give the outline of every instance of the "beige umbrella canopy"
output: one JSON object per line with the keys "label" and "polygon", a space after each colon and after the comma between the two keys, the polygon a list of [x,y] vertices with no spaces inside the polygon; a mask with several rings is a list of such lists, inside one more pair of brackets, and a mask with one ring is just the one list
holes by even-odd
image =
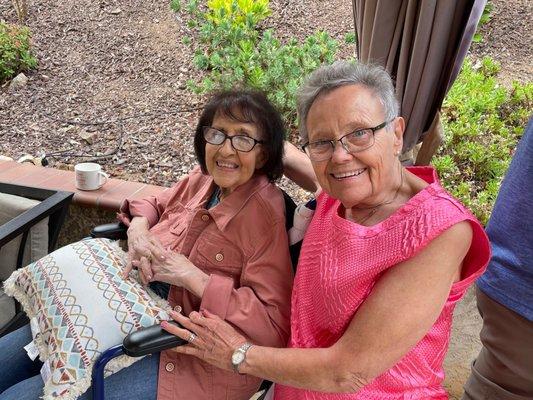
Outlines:
{"label": "beige umbrella canopy", "polygon": [[406,130],[404,136],[404,152],[409,151],[431,131],[437,131],[439,126],[438,113],[447,92],[457,75],[467,51],[487,0],[353,0],[354,15],[357,38],[358,60],[383,65],[395,80],[397,96],[401,107],[401,114],[406,121]]}

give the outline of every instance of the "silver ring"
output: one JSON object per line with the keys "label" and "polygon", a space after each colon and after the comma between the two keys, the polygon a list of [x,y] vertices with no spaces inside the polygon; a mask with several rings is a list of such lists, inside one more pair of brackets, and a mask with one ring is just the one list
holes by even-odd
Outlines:
{"label": "silver ring", "polygon": [[189,343],[192,343],[197,337],[197,335],[196,334],[191,332],[191,333],[188,339],[187,339]]}

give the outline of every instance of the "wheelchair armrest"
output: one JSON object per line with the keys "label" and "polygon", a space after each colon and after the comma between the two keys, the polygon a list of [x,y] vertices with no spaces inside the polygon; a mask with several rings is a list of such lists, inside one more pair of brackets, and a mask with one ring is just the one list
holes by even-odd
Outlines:
{"label": "wheelchair armrest", "polygon": [[106,238],[114,240],[127,239],[127,226],[120,222],[115,223],[111,223],[97,226],[93,228],[90,234],[92,238]]}
{"label": "wheelchair armrest", "polygon": [[[169,333],[162,329],[159,324],[156,324],[131,333],[123,339],[123,351],[129,356],[138,357],[168,349],[174,347],[180,346],[188,343],[187,341]],[[182,328],[182,326],[176,322],[170,320],[170,323]]]}

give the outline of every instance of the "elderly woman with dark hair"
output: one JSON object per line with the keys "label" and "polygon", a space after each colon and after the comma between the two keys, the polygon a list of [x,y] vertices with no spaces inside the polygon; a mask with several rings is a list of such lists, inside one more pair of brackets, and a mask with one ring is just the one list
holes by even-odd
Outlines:
{"label": "elderly woman with dark hair", "polygon": [[291,177],[313,189],[319,184],[316,210],[304,238],[292,295],[291,336],[288,350],[267,347],[249,340],[208,310],[191,313],[188,318],[176,312],[172,316],[188,330],[162,323],[163,328],[185,339],[192,331],[197,336],[193,343],[175,349],[180,354],[193,355],[221,368],[275,381],[274,399],[446,399],[447,395],[441,384],[444,377],[442,366],[450,335],[453,309],[468,287],[484,271],[490,252],[486,235],[475,217],[440,186],[432,167],[404,168],[399,161],[405,122],[399,115],[391,79],[382,68],[339,61],[314,72],[300,90],[298,105],[301,135],[307,157],[289,146],[285,167]]}
{"label": "elderly woman with dark hair", "polygon": [[[174,186],[156,197],[124,201],[119,218],[128,225],[129,262],[124,275],[128,275],[133,267],[137,267],[142,281],[168,300],[171,306],[189,313],[194,310],[205,309],[225,320],[249,341],[271,347],[284,347],[289,337],[290,296],[293,278],[285,221],[284,199],[281,191],[272,183],[282,175],[284,129],[281,117],[262,93],[244,91],[230,91],[215,95],[204,108],[196,129],[194,144],[199,166]],[[258,389],[262,380],[215,368],[201,360],[169,350],[144,359],[106,379],[106,399],[247,399]],[[1,339],[2,360],[8,370],[0,379],[0,399],[36,399],[42,394],[43,382],[39,375],[40,365],[31,362],[22,348],[31,341],[30,328],[26,327]],[[90,399],[90,392],[80,398]],[[193,341],[195,336],[189,335],[186,339]]]}

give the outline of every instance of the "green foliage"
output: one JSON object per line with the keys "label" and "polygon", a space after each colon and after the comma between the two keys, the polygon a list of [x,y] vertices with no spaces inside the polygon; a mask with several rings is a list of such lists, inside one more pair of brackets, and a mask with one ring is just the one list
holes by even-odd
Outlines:
{"label": "green foliage", "polygon": [[237,86],[248,87],[264,91],[281,112],[289,123],[296,125],[296,106],[295,102],[296,92],[304,77],[324,62],[333,62],[338,43],[325,32],[318,32],[308,37],[301,43],[293,39],[284,44],[268,29],[262,32],[257,28],[257,24],[269,16],[268,0],[209,0],[208,11],[200,19],[199,30],[202,47],[195,53],[194,62],[196,67],[207,72],[207,77],[197,83],[189,82],[188,86],[196,93],[205,93],[218,89],[227,89]]}
{"label": "green foliage", "polygon": [[247,26],[251,28],[255,27],[258,23],[268,17],[271,13],[269,6],[269,0],[209,0],[207,4],[209,12],[206,14],[206,18],[217,26],[229,22],[231,27],[240,26],[240,27]]}
{"label": "green foliage", "polygon": [[349,32],[345,35],[344,39],[346,44],[352,44],[356,43],[356,33],[354,32]]}
{"label": "green foliage", "polygon": [[479,31],[480,28],[491,20],[492,16],[493,7],[491,3],[487,1],[487,3],[480,18],[478,25],[477,30],[473,37],[473,41],[474,43],[478,43],[482,41],[482,36],[480,32]]}
{"label": "green foliage", "polygon": [[181,0],[171,0],[170,5],[171,10],[177,13],[181,11]]}
{"label": "green foliage", "polygon": [[189,0],[189,1],[186,6],[186,11],[190,14],[194,16],[198,16],[202,14],[201,13],[199,7],[199,0]]}
{"label": "green foliage", "polygon": [[507,169],[518,141],[522,135],[533,105],[533,83],[520,84],[515,82],[510,90],[500,86],[495,79],[500,67],[492,60],[487,57],[474,66],[468,58],[464,64],[461,73],[448,94],[443,106],[444,144],[433,162],[438,171],[444,186],[470,208],[482,223],[486,223],[488,219],[498,192],[501,181]]}
{"label": "green foliage", "polygon": [[28,70],[36,67],[37,61],[30,52],[30,32],[28,28],[17,25],[0,22],[0,84],[11,78],[20,72]]}

